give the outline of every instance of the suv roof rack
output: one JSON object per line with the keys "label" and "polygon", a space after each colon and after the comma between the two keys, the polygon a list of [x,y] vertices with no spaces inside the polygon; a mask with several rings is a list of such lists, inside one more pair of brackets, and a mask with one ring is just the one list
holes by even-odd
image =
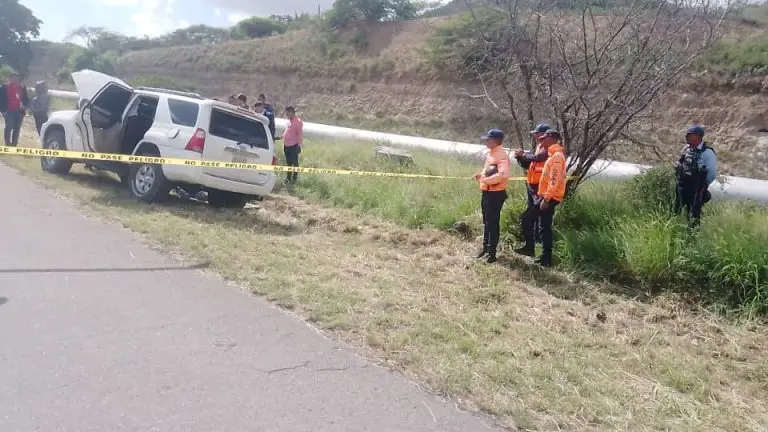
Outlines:
{"label": "suv roof rack", "polygon": [[136,90],[141,90],[150,91],[169,94],[193,98],[201,100],[205,98],[200,95],[196,93],[180,91],[175,90],[165,89],[150,87],[140,86]]}

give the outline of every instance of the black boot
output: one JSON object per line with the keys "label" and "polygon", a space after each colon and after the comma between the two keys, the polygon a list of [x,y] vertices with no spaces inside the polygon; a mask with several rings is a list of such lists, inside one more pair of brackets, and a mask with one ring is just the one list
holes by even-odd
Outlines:
{"label": "black boot", "polygon": [[482,250],[477,254],[476,259],[479,259],[477,260],[484,258],[488,253],[487,247],[484,246]]}
{"label": "black boot", "polygon": [[535,246],[527,244],[523,246],[514,250],[515,253],[525,256],[534,257],[535,255]]}
{"label": "black boot", "polygon": [[498,260],[496,254],[496,252],[489,252],[486,259],[486,262],[490,264],[494,263]]}

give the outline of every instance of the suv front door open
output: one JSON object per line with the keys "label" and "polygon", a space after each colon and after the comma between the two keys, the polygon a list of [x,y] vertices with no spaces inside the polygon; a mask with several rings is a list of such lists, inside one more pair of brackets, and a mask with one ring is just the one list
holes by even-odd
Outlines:
{"label": "suv front door open", "polygon": [[84,150],[95,152],[103,152],[105,148],[110,152],[119,147],[122,116],[133,95],[133,89],[116,82],[108,82],[80,111],[80,121],[78,126],[83,128]]}

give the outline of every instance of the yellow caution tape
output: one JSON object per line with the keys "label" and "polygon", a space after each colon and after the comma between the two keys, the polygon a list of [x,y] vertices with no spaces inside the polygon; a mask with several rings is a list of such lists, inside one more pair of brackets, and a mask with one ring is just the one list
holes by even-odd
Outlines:
{"label": "yellow caution tape", "polygon": [[[350,170],[272,165],[200,160],[146,156],[114,154],[110,153],[81,152],[75,151],[19,147],[0,146],[0,155],[13,155],[33,157],[48,157],[79,160],[79,162],[100,161],[120,162],[130,164],[136,164],[143,163],[197,167],[270,171],[278,173],[283,172],[294,172],[314,174],[342,175],[380,177],[389,177],[435,179],[471,180],[471,177],[444,176],[438,175],[383,172],[360,171]],[[513,177],[509,180],[519,181],[527,179],[524,177]]]}

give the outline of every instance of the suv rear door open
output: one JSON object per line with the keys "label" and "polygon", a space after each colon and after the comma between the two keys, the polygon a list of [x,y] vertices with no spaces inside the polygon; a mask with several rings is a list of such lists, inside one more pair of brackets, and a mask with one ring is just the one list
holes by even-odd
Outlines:
{"label": "suv rear door open", "polygon": [[[266,124],[247,114],[214,106],[211,112],[206,142],[203,152],[203,159],[226,162],[271,165],[274,152]],[[218,178],[257,185],[264,185],[273,179],[272,172],[240,169],[226,169],[205,167],[205,174]]]}

